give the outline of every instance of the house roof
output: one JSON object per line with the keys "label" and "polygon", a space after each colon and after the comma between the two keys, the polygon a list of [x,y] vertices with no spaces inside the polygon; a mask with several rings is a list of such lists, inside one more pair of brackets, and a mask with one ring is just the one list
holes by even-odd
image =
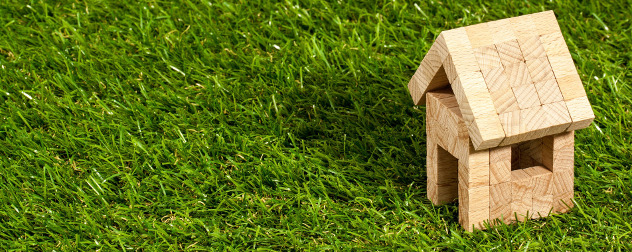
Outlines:
{"label": "house roof", "polygon": [[425,93],[450,85],[456,97],[473,145],[476,150],[508,145],[559,133],[588,127],[595,117],[553,11],[536,13],[444,31],[439,35],[424,58],[407,86],[416,105],[425,104]]}

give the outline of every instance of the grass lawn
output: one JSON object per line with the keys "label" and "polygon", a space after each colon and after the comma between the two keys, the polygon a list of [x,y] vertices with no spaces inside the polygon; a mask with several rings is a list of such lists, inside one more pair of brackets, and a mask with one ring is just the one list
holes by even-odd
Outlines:
{"label": "grass lawn", "polygon": [[[407,3],[397,0],[371,2],[273,1],[208,2],[195,0],[88,1],[7,0],[0,3],[0,250],[226,250],[239,251],[260,249],[287,250],[421,250],[444,248],[463,250],[632,250],[632,96],[630,64],[632,60],[632,4],[628,1],[508,1],[493,3],[442,1]],[[440,30],[550,9],[555,11],[597,119],[589,128],[576,132],[575,208],[569,213],[473,233],[464,232],[457,222],[457,205],[433,206],[426,198],[425,154],[425,108],[413,106],[406,85]]]}

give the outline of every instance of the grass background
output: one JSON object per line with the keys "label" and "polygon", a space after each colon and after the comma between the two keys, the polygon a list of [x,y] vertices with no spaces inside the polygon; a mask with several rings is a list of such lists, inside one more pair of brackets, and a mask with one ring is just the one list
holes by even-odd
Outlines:
{"label": "grass background", "polygon": [[[632,38],[630,1],[501,1],[497,2],[455,1],[403,2],[399,0],[343,2],[305,1],[247,1],[223,2],[187,0],[179,1],[30,1],[7,0],[0,4],[0,250],[191,250],[318,249],[417,250],[438,248],[494,250],[524,249],[561,250],[630,250],[632,211],[631,133],[632,129],[630,73]],[[570,213],[484,231],[465,233],[457,223],[457,205],[434,206],[426,199],[424,108],[413,106],[405,86],[439,31],[549,9],[554,9],[596,115],[593,125],[576,133],[576,206]]]}

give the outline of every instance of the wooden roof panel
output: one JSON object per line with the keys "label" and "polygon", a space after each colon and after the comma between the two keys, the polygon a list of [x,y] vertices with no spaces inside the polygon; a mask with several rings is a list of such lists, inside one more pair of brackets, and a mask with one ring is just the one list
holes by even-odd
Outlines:
{"label": "wooden roof panel", "polygon": [[409,88],[414,102],[418,105],[424,103],[426,93],[451,85],[474,147],[478,150],[530,140],[548,135],[587,127],[595,118],[573,61],[552,11],[538,13],[500,20],[444,31],[440,34],[409,83]]}

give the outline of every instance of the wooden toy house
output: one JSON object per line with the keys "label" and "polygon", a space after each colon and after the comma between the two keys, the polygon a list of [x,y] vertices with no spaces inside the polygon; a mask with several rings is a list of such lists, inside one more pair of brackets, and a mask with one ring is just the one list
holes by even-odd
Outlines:
{"label": "wooden toy house", "polygon": [[582,84],[553,12],[548,11],[469,26],[441,32],[427,53],[408,85],[414,104],[426,104],[428,197],[435,205],[458,200],[459,208],[459,221],[465,229],[482,228],[485,221],[494,224],[498,221],[509,223],[566,211],[573,206],[574,152],[574,131],[589,126],[595,117]]}

